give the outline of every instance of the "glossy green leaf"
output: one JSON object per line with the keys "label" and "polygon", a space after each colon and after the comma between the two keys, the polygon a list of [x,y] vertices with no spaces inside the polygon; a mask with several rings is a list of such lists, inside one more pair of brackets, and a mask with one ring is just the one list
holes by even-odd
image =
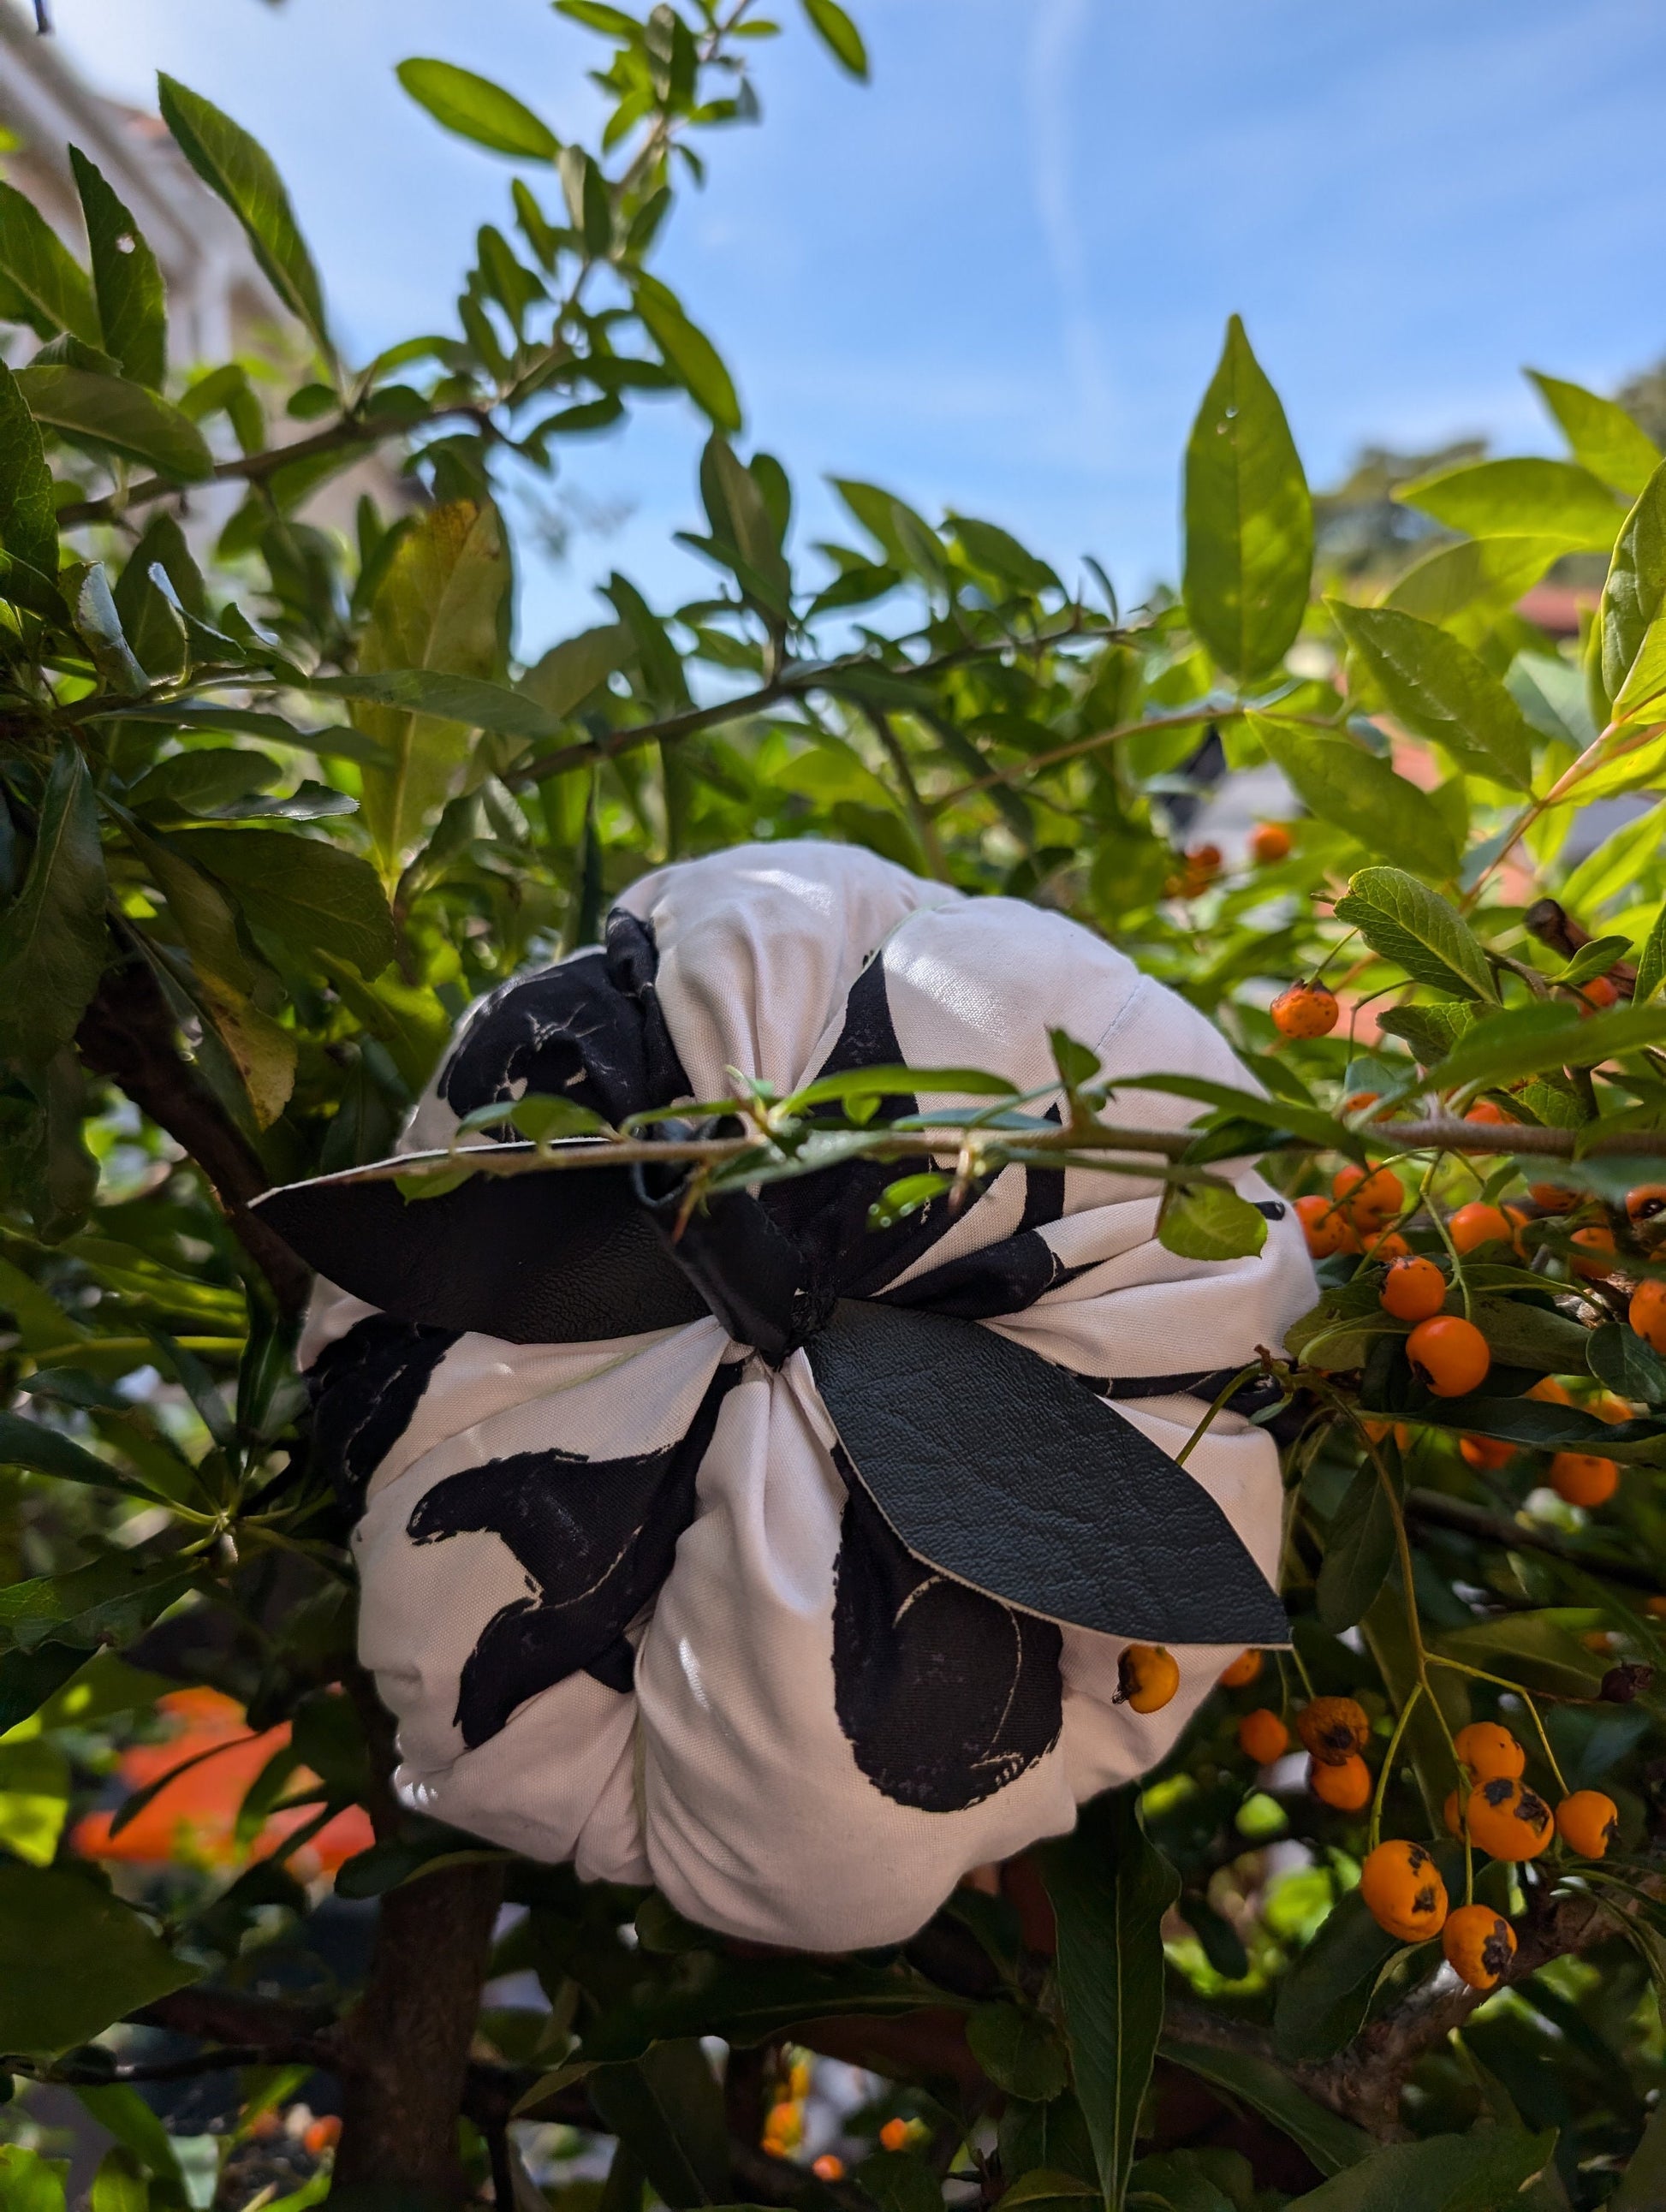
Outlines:
{"label": "glossy green leaf", "polygon": [[810,24],[842,68],[859,81],[866,81],[870,70],[864,41],[854,22],[836,0],[801,0]]}
{"label": "glossy green leaf", "polygon": [[1532,782],[1532,733],[1516,701],[1490,669],[1449,632],[1390,606],[1356,607],[1331,600],[1329,605],[1353,652],[1365,666],[1393,714],[1413,732],[1443,743],[1465,769],[1526,791]]}
{"label": "glossy green leaf", "polygon": [[[45,459],[39,429],[11,371],[0,362],[0,550],[25,562],[34,571],[51,580],[58,572],[58,537],[51,474]],[[0,570],[0,596],[6,596],[4,571]]]}
{"label": "glossy green leaf", "polygon": [[67,2161],[48,2159],[16,2143],[0,2144],[0,2212],[64,2212]]}
{"label": "glossy green leaf", "polygon": [[1554,540],[1567,550],[1609,550],[1624,518],[1623,504],[1606,484],[1578,464],[1532,457],[1475,462],[1429,474],[1397,487],[1395,498],[1473,538],[1537,537]]}
{"label": "glossy green leaf", "polygon": [[103,563],[95,562],[87,569],[76,602],[76,629],[106,690],[136,695],[146,689],[147,678],[125,635]]}
{"label": "glossy green leaf", "polygon": [[1367,1458],[1361,1463],[1329,1524],[1316,1589],[1316,1607],[1322,1625],[1334,1635],[1354,1626],[1368,1611],[1382,1589],[1395,1559],[1396,1539],[1394,1513],[1373,1462]]}
{"label": "glossy green leaf", "polygon": [[1442,547],[1407,569],[1387,594],[1383,605],[1440,624],[1472,647],[1477,647],[1523,595],[1542,577],[1566,550],[1558,538],[1531,535],[1483,538]]}
{"label": "glossy green leaf", "polygon": [[643,274],[636,276],[633,297],[636,312],[672,371],[717,428],[735,434],[741,428],[741,409],[729,374],[712,342],[690,320],[675,295],[656,279]]}
{"label": "glossy green leaf", "polygon": [[1260,1252],[1266,1241],[1268,1223],[1258,1209],[1223,1182],[1170,1184],[1158,1215],[1158,1238],[1164,1248],[1185,1258],[1220,1262]]}
{"label": "glossy green leaf", "polygon": [[1003,2001],[978,2005],[967,2018],[966,2036],[973,2054],[989,2079],[1006,2093],[1034,2102],[1044,2102],[1061,2094],[1068,2084],[1069,2070],[1066,2051],[1051,2022],[1044,2015]]}
{"label": "glossy green leaf", "polygon": [[560,143],[544,124],[514,94],[483,76],[442,60],[413,58],[398,64],[395,74],[405,91],[446,129],[471,142],[515,159],[551,161],[560,151]]}
{"label": "glossy green leaf", "polygon": [[6,280],[32,311],[35,326],[43,337],[64,331],[88,346],[100,347],[102,334],[90,281],[43,216],[16,186],[0,179],[0,277]]}
{"label": "glossy green leaf", "polygon": [[1628,1326],[1617,1322],[1606,1322],[1590,1333],[1586,1348],[1588,1365],[1592,1375],[1623,1398],[1652,1406],[1666,1405],[1666,1362]]}
{"label": "glossy green leaf", "polygon": [[372,978],[392,959],[398,947],[392,917],[375,872],[365,860],[339,846],[320,839],[268,829],[191,829],[177,835],[176,848],[227,886],[252,921],[298,946],[329,949]]}
{"label": "glossy green leaf", "polygon": [[1655,999],[1666,978],[1666,902],[1663,903],[1639,954],[1633,1004],[1640,1007]]}
{"label": "glossy green leaf", "polygon": [[1457,873],[1457,847],[1433,799],[1353,739],[1301,728],[1268,714],[1245,716],[1250,729],[1286,775],[1298,797],[1322,821],[1333,823],[1370,849],[1384,854],[1397,866],[1445,878]]}
{"label": "glossy green leaf", "polygon": [[1602,1625],[1599,1616],[1587,1610],[1575,1613],[1576,1626],[1559,1617],[1556,1609],[1511,1613],[1472,1627],[1452,1630],[1435,1638],[1435,1647],[1448,1656],[1503,1675],[1532,1691],[1583,1699],[1595,1699],[1608,1662],[1605,1655],[1592,1652],[1582,1640],[1584,1634]]}
{"label": "glossy green leaf", "polygon": [[1474,1084],[1495,1085],[1560,1067],[1591,1067],[1612,1057],[1666,1042],[1666,1006],[1657,1001],[1645,1006],[1618,1006],[1599,1014],[1583,1018],[1574,1006],[1540,1003],[1491,1014],[1474,1026],[1435,1073],[1425,1076],[1415,1088],[1420,1091]]}
{"label": "glossy green leaf", "polygon": [[[551,720],[524,696],[487,684],[501,666],[502,623],[510,579],[509,558],[496,508],[469,499],[429,509],[403,538],[375,597],[354,678],[337,678],[322,687],[355,699],[354,724],[379,744],[381,758],[362,769],[362,811],[386,877],[392,877],[424,841],[428,823],[465,778],[471,726],[482,726],[483,712],[523,719],[508,734],[550,734]],[[433,679],[465,679],[480,691],[448,690]],[[379,686],[386,704],[371,704]]]}
{"label": "glossy green leaf", "polygon": [[1411,875],[1397,868],[1374,866],[1358,871],[1350,879],[1348,891],[1335,908],[1339,917],[1358,930],[1371,949],[1403,969],[1413,980],[1462,999],[1496,1002],[1497,992],[1483,947],[1456,908]]}
{"label": "glossy green leaf", "polygon": [[1666,461],[1650,477],[1624,521],[1614,544],[1599,612],[1601,684],[1608,701],[1617,701],[1643,651],[1646,638],[1666,607]]}
{"label": "glossy green leaf", "polygon": [[678,2212],[683,2208],[722,2204],[730,2199],[728,2145],[721,2096],[710,2062],[696,2039],[662,2043],[630,2064],[599,2067],[586,2078],[588,2095],[605,2126],[630,2150],[665,2204]]}
{"label": "glossy green leaf", "polygon": [[1239,2164],[1248,2172],[1248,2162],[1231,2151],[1188,2149],[1146,2155],[1140,2160],[1130,2172],[1128,2203],[1145,2212],[1237,2212],[1237,2205],[1209,2169],[1224,2159],[1235,2173]]}
{"label": "glossy green leaf", "polygon": [[1201,2045],[1165,2036],[1158,2047],[1161,2056],[1257,2110],[1303,2148],[1322,2173],[1335,2173],[1358,2162],[1373,2148],[1371,2136],[1306,2095],[1279,2066],[1249,2051]]}
{"label": "glossy green leaf", "polygon": [[1107,1793],[1083,1806],[1072,1835],[1042,1845],[1037,1854],[1054,1908],[1058,1934],[1057,1971],[1075,2086],[1090,2130],[1104,2197],[1112,2208],[1122,2204],[1141,2107],[1163,2023],[1164,2003],[1161,1920],[1179,1893],[1179,1877],[1146,1838],[1139,1814],[1137,1786]]}
{"label": "glossy green leaf", "polygon": [[68,366],[33,366],[17,372],[17,385],[36,420],[70,438],[88,441],[154,469],[158,474],[182,483],[202,482],[212,473],[213,459],[198,428],[175,407],[138,384]]}
{"label": "glossy green leaf", "polygon": [[33,1868],[0,1861],[0,2050],[52,2053],[87,2041],[119,2017],[198,1978],[200,1969],[175,1958],[137,1912],[103,1889],[95,1879],[67,1868]]}
{"label": "glossy green leaf", "polygon": [[1640,492],[1663,457],[1657,447],[1628,412],[1614,400],[1602,398],[1578,385],[1529,370],[1526,372],[1567,438],[1577,461],[1603,483],[1632,497]]}
{"label": "glossy green leaf", "polygon": [[635,648],[623,624],[613,623],[596,626],[555,645],[527,672],[518,688],[558,722],[569,715],[614,672],[629,664]]}
{"label": "glossy green leaf", "polygon": [[105,870],[91,778],[78,747],[66,740],[55,755],[43,792],[34,849],[21,890],[0,918],[0,1050],[28,1062],[43,1063],[70,1040],[100,977],[106,955]]}
{"label": "glossy green leaf", "polygon": [[162,118],[190,165],[237,217],[262,268],[283,301],[305,325],[326,358],[333,358],[318,274],[297,224],[283,183],[269,155],[252,137],[206,99],[164,73],[157,78]]}
{"label": "glossy green leaf", "polygon": [[77,147],[70,147],[70,156],[88,235],[94,286],[104,349],[116,359],[125,378],[156,391],[161,389],[167,369],[167,320],[165,292],[160,268],[136,221],[95,166]]}
{"label": "glossy green leaf", "polygon": [[1185,540],[1183,594],[1192,627],[1219,668],[1243,682],[1275,667],[1295,639],[1306,606],[1313,551],[1311,506],[1304,475],[1280,401],[1250,347],[1240,319],[1230,319],[1224,353],[1192,428],[1186,455],[1184,506]]}
{"label": "glossy green leaf", "polygon": [[1341,1898],[1279,1983],[1274,2009],[1274,2054],[1284,2064],[1324,2060],[1343,2047],[1359,2029],[1383,1968],[1402,1948],[1396,1939],[1377,1926],[1356,1890]]}
{"label": "glossy green leaf", "polygon": [[1515,2202],[1529,2182],[1548,2166],[1556,2143],[1554,2129],[1535,2136],[1509,2126],[1493,2126],[1466,2136],[1433,2136],[1420,2142],[1389,2144],[1307,2194],[1291,2201],[1286,2212],[1493,2212]]}
{"label": "glossy green leaf", "polygon": [[1606,2207],[1606,2212],[1658,2212],[1666,2203],[1666,2104],[1657,2104]]}

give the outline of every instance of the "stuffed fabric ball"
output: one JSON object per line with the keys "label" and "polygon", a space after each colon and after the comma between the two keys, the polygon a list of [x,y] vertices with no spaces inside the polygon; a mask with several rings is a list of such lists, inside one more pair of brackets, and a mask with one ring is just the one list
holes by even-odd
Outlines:
{"label": "stuffed fabric ball", "polygon": [[[1269,1223],[1259,1255],[1212,1263],[1178,1257],[1156,1241],[1158,1183],[1139,1175],[1009,1166],[954,1213],[940,1194],[877,1231],[869,1209],[888,1184],[935,1164],[846,1161],[716,1200],[678,1228],[678,1188],[614,1165],[470,1179],[443,1196],[407,1203],[391,1182],[301,1184],[264,1200],[264,1214],[322,1276],[303,1349],[315,1398],[315,1443],[355,1516],[362,1657],[398,1723],[398,1794],[409,1807],[583,1877],[654,1885],[690,1919],[733,1936],[827,1952],[900,1941],[924,1923],[968,1869],[1071,1827],[1078,1803],[1160,1760],[1233,1652],[1288,1637],[1274,1590],[1282,1496],[1274,1441],[1229,1406],[1177,1466],[1210,1401],[1315,1296],[1299,1224],[1247,1163],[1220,1169]],[[1243,1071],[1204,1018],[1059,914],[922,882],[862,849],[806,842],[742,848],[644,877],[610,916],[606,945],[505,984],[471,1011],[402,1141],[406,1151],[446,1145],[468,1113],[533,1092],[575,1100],[607,1119],[733,1095],[736,1071],[786,1089],[861,1067],[988,1070],[1057,1100],[1050,1026],[1092,1047],[1110,1082],[1166,1072],[1243,1085]],[[1119,1655],[1128,1640],[1164,1644],[1179,1662],[1181,1689],[1158,1714],[1117,1703]],[[1113,1103],[1122,1124],[1177,1129],[1198,1110],[1178,1097],[1128,1089]],[[968,1103],[894,1080],[888,1116]]]}

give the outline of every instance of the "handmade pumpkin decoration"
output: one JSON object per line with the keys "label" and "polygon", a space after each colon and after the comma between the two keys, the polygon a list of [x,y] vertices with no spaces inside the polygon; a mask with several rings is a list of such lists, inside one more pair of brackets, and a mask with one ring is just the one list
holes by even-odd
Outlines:
{"label": "handmade pumpkin decoration", "polygon": [[[409,1806],[586,1877],[655,1885],[691,1920],[739,1936],[830,1951],[907,1937],[970,1869],[1072,1826],[1076,1803],[1152,1765],[1238,1649],[1287,1638],[1274,1589],[1281,1492],[1274,1441],[1230,1405],[1177,1466],[1208,1403],[1314,1297],[1300,1224],[1245,1162],[1223,1170],[1269,1221],[1260,1254],[1214,1263],[1178,1257],[1156,1240],[1158,1182],[1141,1176],[1010,1166],[955,1212],[939,1196],[877,1230],[869,1211],[885,1186],[933,1163],[843,1161],[684,1212],[677,1170],[600,1166],[470,1179],[441,1196],[408,1202],[392,1182],[319,1181],[271,1194],[263,1214],[324,1277],[307,1330],[316,1443],[356,1520],[363,1658],[398,1721],[398,1793]],[[471,1012],[404,1139],[406,1150],[445,1145],[469,1112],[533,1091],[576,1100],[617,1124],[629,1114],[733,1095],[736,1072],[781,1087],[860,1067],[982,1068],[1043,1094],[1055,1083],[1050,1025],[1092,1046],[1110,1082],[1164,1071],[1242,1084],[1243,1072],[1203,1017],[1056,912],[925,883],[861,849],[808,842],[751,847],[666,868],[635,884],[610,917],[606,945],[504,985]],[[1118,1656],[1134,1640],[1172,1654],[1180,1689],[1156,1712],[1118,1702]],[[1174,1129],[1197,1112],[1184,1098],[1130,1089],[1116,1099],[1124,1122]],[[897,1090],[886,1116],[963,1103]]]}

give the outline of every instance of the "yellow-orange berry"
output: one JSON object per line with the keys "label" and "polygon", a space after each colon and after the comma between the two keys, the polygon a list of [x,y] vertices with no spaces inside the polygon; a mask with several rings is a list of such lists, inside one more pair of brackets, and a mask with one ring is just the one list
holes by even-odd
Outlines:
{"label": "yellow-orange berry", "polygon": [[1311,1757],[1321,1764],[1338,1764],[1363,1752],[1369,1741],[1371,1724],[1365,1710],[1352,1698],[1322,1697],[1312,1699],[1297,1716],[1297,1735]]}
{"label": "yellow-orange berry", "polygon": [[879,2131],[879,2141],[883,2148],[891,2151],[899,2151],[907,2148],[910,2136],[909,2123],[901,2118],[894,2118],[884,2124]]}
{"label": "yellow-orange berry", "polygon": [[1283,823],[1262,823],[1256,825],[1250,837],[1250,851],[1252,859],[1258,866],[1275,865],[1287,858],[1292,849],[1292,840],[1289,830]]}
{"label": "yellow-orange berry", "polygon": [[[1613,1255],[1616,1249],[1613,1231],[1604,1224],[1590,1224],[1574,1231],[1571,1242],[1589,1253]],[[1575,1257],[1572,1261],[1573,1271],[1584,1280],[1604,1280],[1611,1270],[1602,1260]]]}
{"label": "yellow-orange berry", "polygon": [[1459,1448],[1461,1455],[1468,1465],[1478,1470],[1497,1471],[1505,1466],[1514,1455],[1516,1447],[1504,1440],[1467,1434],[1460,1438]]}
{"label": "yellow-orange berry", "polygon": [[844,2161],[836,2154],[824,2153],[812,2160],[811,2171],[818,2180],[828,2183],[842,2180],[846,2171]]}
{"label": "yellow-orange berry", "polygon": [[1462,1118],[1467,1121],[1480,1125],[1498,1125],[1511,1123],[1512,1119],[1495,1102],[1483,1098],[1475,1101],[1466,1111]]}
{"label": "yellow-orange berry", "polygon": [[1426,1846],[1400,1838],[1381,1843],[1365,1860],[1359,1886],[1363,1900],[1380,1926],[1406,1942],[1420,1942],[1440,1934],[1448,1913],[1448,1895],[1432,1856]]}
{"label": "yellow-orange berry", "polygon": [[1508,1969],[1517,1948],[1517,1939],[1509,1922],[1490,1906],[1471,1904],[1450,1912],[1442,1930],[1442,1948],[1447,1961],[1463,1981],[1474,1989],[1485,1990],[1495,1988]]}
{"label": "yellow-orange berry", "polygon": [[1508,1729],[1495,1722],[1471,1722],[1457,1733],[1453,1747],[1474,1783],[1502,1777],[1515,1780],[1524,1771],[1526,1755],[1523,1747]]}
{"label": "yellow-orange berry", "polygon": [[1554,1454],[1549,1469],[1551,1485],[1565,1502],[1590,1510],[1602,1505],[1613,1496],[1620,1482],[1620,1468],[1613,1460],[1596,1455],[1564,1451]]}
{"label": "yellow-orange berry", "polygon": [[1341,1207],[1329,1198],[1316,1194],[1298,1199],[1295,1210],[1301,1221],[1310,1255],[1316,1258],[1326,1258],[1350,1249],[1356,1241],[1353,1228]]}
{"label": "yellow-orange berry", "polygon": [[1446,1297],[1447,1281],[1438,1266],[1426,1256],[1397,1256],[1389,1268],[1380,1295],[1381,1306],[1394,1317],[1414,1323],[1428,1319],[1439,1312]]}
{"label": "yellow-orange berry", "polygon": [[312,2157],[318,2158],[334,2149],[342,2134],[343,2122],[337,2115],[323,2115],[313,2120],[304,2131],[301,2139],[303,2148]]}
{"label": "yellow-orange berry", "polygon": [[1568,1406],[1572,1404],[1572,1398],[1566,1385],[1557,1377],[1547,1376],[1542,1377],[1529,1389],[1526,1395],[1531,1399],[1541,1402]]}
{"label": "yellow-orange berry", "polygon": [[1406,1353],[1414,1370],[1422,1376],[1433,1395],[1444,1398],[1466,1395],[1479,1388],[1489,1371],[1492,1356],[1485,1337],[1474,1324],[1458,1316],[1443,1314],[1417,1325],[1406,1340]]}
{"label": "yellow-orange berry", "polygon": [[1538,1182],[1529,1185],[1529,1194],[1534,1203],[1544,1212],[1557,1213],[1571,1212],[1581,1203],[1581,1194],[1576,1190],[1549,1183]]}
{"label": "yellow-orange berry", "polygon": [[1333,1182],[1333,1197],[1345,1203],[1355,1227],[1365,1232],[1380,1231],[1386,1222],[1403,1211],[1406,1194],[1401,1179],[1387,1168],[1378,1168],[1368,1175],[1356,1164],[1342,1168]]}
{"label": "yellow-orange berry", "polygon": [[1648,1279],[1639,1285],[1629,1303],[1628,1319],[1632,1329],[1657,1352],[1666,1353],[1666,1281]]}
{"label": "yellow-orange berry", "polygon": [[1353,1755],[1340,1762],[1331,1763],[1310,1760],[1307,1784],[1313,1795],[1334,1808],[1352,1813],[1362,1810],[1371,1801],[1373,1785],[1371,1771],[1362,1758]]}
{"label": "yellow-orange berry", "polygon": [[1627,1217],[1634,1227],[1640,1228],[1655,1222],[1666,1210],[1666,1184],[1652,1183],[1634,1188],[1627,1193],[1625,1202]]}
{"label": "yellow-orange berry", "polygon": [[1449,1834],[1455,1838],[1460,1838],[1462,1832],[1461,1813],[1460,1793],[1455,1790],[1448,1794],[1443,1807],[1443,1822]]}
{"label": "yellow-orange berry", "polygon": [[1456,1209],[1448,1219],[1447,1228],[1454,1246],[1463,1255],[1490,1242],[1508,1242],[1511,1235],[1511,1225],[1500,1208],[1474,1200]]}
{"label": "yellow-orange berry", "polygon": [[1584,1789],[1563,1799],[1556,1808],[1555,1825],[1560,1836],[1572,1849],[1588,1858],[1602,1858],[1619,1838],[1618,1811],[1613,1801],[1602,1792]]}
{"label": "yellow-orange berry", "polygon": [[1262,1671],[1262,1662],[1261,1651],[1253,1648],[1244,1650],[1219,1676],[1219,1686],[1230,1689],[1244,1686],[1254,1681]]}
{"label": "yellow-orange berry", "polygon": [[1271,1002],[1270,1013],[1273,1022],[1282,1036],[1294,1039],[1311,1039],[1326,1036],[1335,1027],[1341,1013],[1338,1002],[1328,986],[1316,981],[1296,981]]}
{"label": "yellow-orange berry", "polygon": [[1645,1602],[1645,1610],[1649,1615],[1657,1619],[1666,1618],[1666,1594],[1651,1595]]}
{"label": "yellow-orange berry", "polygon": [[1283,1756],[1289,1747],[1290,1734],[1283,1721],[1269,1710],[1262,1707],[1242,1717],[1236,1730],[1239,1748],[1258,1766],[1267,1766]]}
{"label": "yellow-orange berry", "polygon": [[1396,1260],[1411,1256],[1411,1247],[1404,1237],[1394,1231],[1373,1235],[1365,1233],[1361,1239],[1361,1249],[1370,1259],[1381,1263],[1391,1263]]}
{"label": "yellow-orange berry", "polygon": [[1551,1811],[1543,1800],[1518,1780],[1500,1775],[1481,1782],[1469,1794],[1465,1820],[1472,1841],[1495,1858],[1515,1862],[1533,1858],[1546,1848],[1555,1831]]}
{"label": "yellow-orange berry", "polygon": [[1578,988],[1579,994],[1589,1006],[1594,1009],[1605,1009],[1614,1005],[1620,996],[1617,987],[1608,975],[1602,974],[1590,978]]}
{"label": "yellow-orange berry", "polygon": [[1179,1686],[1179,1670],[1177,1662],[1164,1647],[1133,1644],[1125,1647],[1118,1659],[1118,1689],[1112,1700],[1116,1704],[1126,1703],[1137,1713],[1148,1714],[1159,1711],[1171,1701]]}

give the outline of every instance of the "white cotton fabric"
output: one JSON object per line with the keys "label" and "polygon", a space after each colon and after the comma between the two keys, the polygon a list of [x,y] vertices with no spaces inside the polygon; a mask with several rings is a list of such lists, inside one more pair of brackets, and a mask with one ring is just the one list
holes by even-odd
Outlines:
{"label": "white cotton fabric", "polygon": [[[900,1940],[921,1926],[968,1869],[1070,1828],[1079,1801],[1146,1771],[1167,1752],[1232,1653],[1219,1645],[1178,1649],[1181,1692],[1155,1716],[1114,1705],[1118,1639],[1065,1627],[1063,1725],[1054,1749],[982,1803],[944,1814],[894,1802],[863,1775],[835,1715],[830,1638],[844,1487],[829,1449],[833,1431],[801,1351],[775,1372],[709,1320],[613,1343],[527,1347],[465,1335],[435,1371],[408,1429],[376,1472],[354,1542],[363,1589],[360,1651],[399,1723],[398,1792],[409,1805],[543,1861],[575,1860],[581,1876],[654,1885],[689,1918],[742,1937],[830,1952]],[[1243,1085],[1245,1073],[1203,1016],[1067,918],[1014,900],[968,898],[857,848],[809,842],[746,847],[648,874],[620,902],[652,927],[659,948],[658,998],[696,1098],[728,1095],[734,1069],[790,1087],[812,1078],[842,1031],[851,985],[881,951],[896,1036],[909,1065],[982,1066],[1029,1089],[1049,1081],[1051,1024],[1095,1048],[1110,1079],[1172,1071]],[[579,1674],[525,1702],[496,1737],[466,1750],[453,1721],[459,1668],[485,1620],[528,1585],[501,1539],[487,1532],[419,1547],[404,1532],[416,1502],[441,1477],[498,1455],[555,1447],[600,1458],[646,1451],[682,1435],[721,1362],[744,1363],[699,1474],[697,1511],[657,1599],[630,1632],[638,1652],[634,1695]],[[1213,1263],[1184,1261],[1155,1241],[1158,1185],[1144,1177],[1069,1171],[1064,1218],[1042,1231],[1067,1265],[1091,1270],[991,1328],[1050,1359],[1091,1375],[1125,1377],[1231,1369],[1273,1346],[1316,1295],[1299,1223],[1288,1210],[1257,1256]],[[1187,1460],[1270,1579],[1276,1578],[1282,1494],[1274,1442],[1235,1417],[1221,1416]],[[1011,1170],[911,1271],[921,1273],[1012,1233],[1025,1200],[1023,1174]],[[1205,1409],[1189,1397],[1122,1401],[1116,1410],[1171,1455],[1183,1447]],[[1115,1100],[1116,1119],[1153,1128],[1183,1127],[1199,1109],[1179,1097],[1128,1090]],[[324,1286],[308,1327],[307,1359],[370,1310]],[[446,1141],[455,1119],[431,1089],[406,1133],[411,1148]],[[1252,1166],[1220,1169],[1251,1200],[1272,1195]]]}

